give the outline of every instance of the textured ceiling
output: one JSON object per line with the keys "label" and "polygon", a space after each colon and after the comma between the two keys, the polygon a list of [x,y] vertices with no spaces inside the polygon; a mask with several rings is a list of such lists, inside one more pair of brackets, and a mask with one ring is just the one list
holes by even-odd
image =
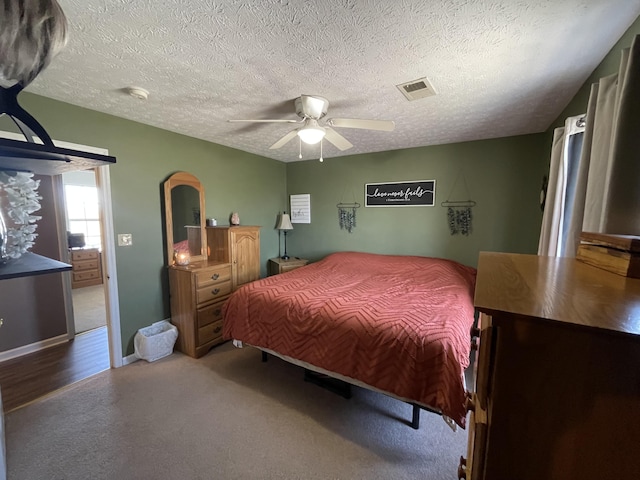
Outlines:
{"label": "textured ceiling", "polygon": [[[292,100],[302,94],[325,96],[330,101],[328,117],[395,120],[396,128],[393,133],[335,128],[355,146],[343,152],[324,141],[324,158],[546,131],[594,69],[640,13],[640,0],[217,0],[58,0],[70,23],[70,43],[26,90],[40,95],[286,162],[298,160],[298,140],[291,141],[278,151],[268,147],[297,125],[283,123],[265,124],[230,124],[227,119],[297,118]],[[438,95],[408,102],[395,85],[427,76]],[[151,92],[147,101],[136,100],[122,91],[127,86],[140,86]],[[302,147],[304,159],[318,158],[318,145]]]}

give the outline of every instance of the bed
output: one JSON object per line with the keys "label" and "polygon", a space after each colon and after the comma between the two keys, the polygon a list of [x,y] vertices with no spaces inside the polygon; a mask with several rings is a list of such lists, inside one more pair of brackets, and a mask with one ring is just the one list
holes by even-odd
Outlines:
{"label": "bed", "polygon": [[475,269],[447,259],[348,252],[332,253],[319,261],[286,273],[265,278],[243,286],[232,294],[224,306],[223,336],[238,345],[248,344],[285,359],[384,393],[441,414],[464,428],[466,418],[464,371],[469,364],[470,332],[474,319],[473,295],[475,284]]}

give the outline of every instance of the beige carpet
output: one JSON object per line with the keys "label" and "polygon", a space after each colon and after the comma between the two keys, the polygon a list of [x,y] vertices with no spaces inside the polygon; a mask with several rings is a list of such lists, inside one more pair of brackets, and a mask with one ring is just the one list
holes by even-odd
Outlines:
{"label": "beige carpet", "polygon": [[301,368],[272,357],[265,363],[260,362],[260,352],[251,348],[237,349],[227,342],[197,361],[178,353],[152,363],[141,361],[119,369],[106,371],[7,415],[6,426],[8,477],[13,480],[58,479],[137,479],[207,479],[455,479],[460,455],[466,455],[466,430],[453,432],[438,415],[422,411],[421,428],[415,431],[407,423],[411,417],[411,406],[380,394],[354,387],[352,399],[346,400],[304,380]]}
{"label": "beige carpet", "polygon": [[106,325],[106,311],[105,302],[104,285],[92,286],[74,289],[72,291],[74,316],[75,332],[77,334]]}

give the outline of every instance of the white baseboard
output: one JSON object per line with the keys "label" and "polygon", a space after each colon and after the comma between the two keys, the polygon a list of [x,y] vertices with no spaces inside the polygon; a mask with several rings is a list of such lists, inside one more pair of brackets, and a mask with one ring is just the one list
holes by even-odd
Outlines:
{"label": "white baseboard", "polygon": [[125,366],[133,363],[139,360],[141,360],[134,354],[132,354],[122,358],[122,366]]}
{"label": "white baseboard", "polygon": [[[9,360],[54,346],[64,343],[69,341],[68,335],[66,334],[23,346],[10,350],[0,352],[0,362]],[[132,354],[122,359],[122,366],[124,366],[135,362],[140,359],[134,355],[136,354]]]}
{"label": "white baseboard", "polygon": [[[59,336],[50,338],[45,340],[26,345],[10,350],[0,352],[0,362],[8,360],[31,353],[69,341],[69,336],[65,334]],[[134,353],[122,358],[122,366],[128,365],[140,360]],[[166,319],[166,321],[170,321],[170,319]]]}
{"label": "white baseboard", "polygon": [[[136,353],[134,353],[122,358],[122,366],[125,366],[133,363],[141,359],[134,354]],[[166,319],[155,322],[151,325],[155,325],[162,322],[170,322],[171,318],[166,318]]]}
{"label": "white baseboard", "polygon": [[0,362],[8,360],[31,353],[69,341],[68,334],[50,338],[45,340],[26,345],[2,352],[0,352]]}

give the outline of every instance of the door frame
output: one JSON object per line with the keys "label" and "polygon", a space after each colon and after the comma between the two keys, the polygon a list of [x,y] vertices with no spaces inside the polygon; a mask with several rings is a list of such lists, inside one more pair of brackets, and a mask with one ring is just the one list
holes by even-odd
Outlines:
{"label": "door frame", "polygon": [[[123,366],[121,332],[115,246],[113,220],[110,177],[109,165],[94,168],[100,204],[101,239],[103,248],[102,261],[103,283],[105,291],[106,326],[107,326],[110,366],[116,368]],[[57,208],[64,206],[64,194],[61,175],[56,175],[52,180],[57,191],[55,197],[59,205],[56,205],[56,216],[61,257],[69,263],[68,245],[66,235],[66,212],[64,208]],[[75,329],[72,304],[70,273],[63,273],[63,288],[69,340],[75,337]],[[54,146],[104,155],[108,155],[108,149],[53,140]],[[0,131],[0,137],[18,140],[24,140],[24,136],[16,133]],[[39,139],[35,140],[40,143]]]}
{"label": "door frame", "polygon": [[[102,166],[95,169],[100,205],[101,236],[104,250],[102,255],[103,279],[105,283],[105,301],[111,368],[117,368],[123,366],[119,302],[117,276],[115,242],[115,233],[113,221],[110,175],[109,166]],[[108,155],[106,149],[103,154]]]}

